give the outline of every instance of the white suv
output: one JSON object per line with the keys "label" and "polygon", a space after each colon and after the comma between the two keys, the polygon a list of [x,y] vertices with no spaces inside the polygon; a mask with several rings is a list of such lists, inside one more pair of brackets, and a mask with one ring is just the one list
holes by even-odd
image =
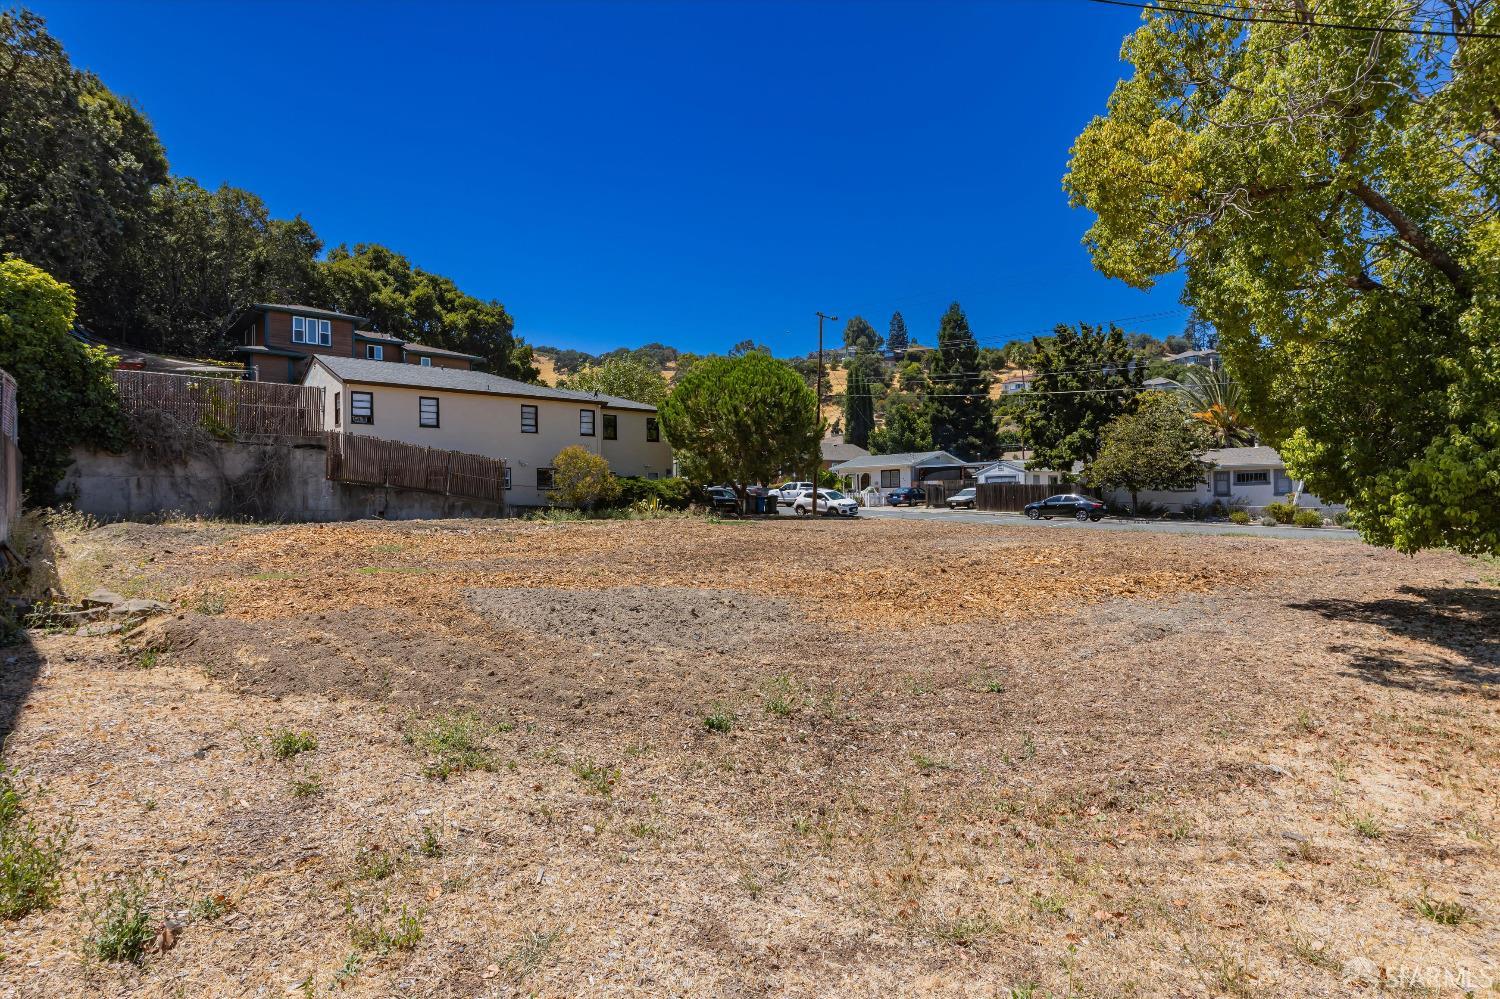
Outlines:
{"label": "white suv", "polygon": [[774,489],[769,491],[777,497],[780,505],[791,505],[800,494],[813,488],[813,483],[805,481],[789,481]]}
{"label": "white suv", "polygon": [[[816,499],[817,512],[827,515],[835,515],[849,517],[857,516],[859,508],[857,503],[836,490],[818,489]],[[794,512],[801,516],[808,516],[812,511],[812,491],[808,490],[797,496],[793,503]]]}

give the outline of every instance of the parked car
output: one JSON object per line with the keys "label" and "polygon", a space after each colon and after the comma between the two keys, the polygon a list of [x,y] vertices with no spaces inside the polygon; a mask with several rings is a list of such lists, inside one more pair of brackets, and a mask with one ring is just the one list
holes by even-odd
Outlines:
{"label": "parked car", "polygon": [[770,493],[775,496],[780,505],[791,505],[800,494],[813,488],[813,483],[806,481],[789,481],[776,488],[771,489]]}
{"label": "parked car", "polygon": [[946,501],[947,505],[950,509],[956,509],[963,508],[974,509],[977,492],[976,487],[968,487],[948,497]]}
{"label": "parked car", "polygon": [[895,489],[887,494],[885,498],[886,504],[892,506],[908,505],[915,506],[926,501],[925,491],[919,488],[907,486]]}
{"label": "parked car", "polygon": [[738,515],[740,511],[740,503],[738,497],[732,488],[721,486],[712,486],[705,489],[712,512],[733,515]]}
{"label": "parked car", "polygon": [[[816,493],[816,509],[819,514],[857,517],[859,508],[855,501],[836,490],[818,489]],[[812,513],[814,499],[812,491],[808,490],[799,495],[793,502],[793,510],[797,515],[806,516]]]}
{"label": "parked car", "polygon": [[1068,516],[1080,521],[1098,521],[1108,512],[1106,504],[1096,499],[1078,494],[1058,494],[1026,505],[1022,511],[1031,519],[1051,519],[1055,516]]}

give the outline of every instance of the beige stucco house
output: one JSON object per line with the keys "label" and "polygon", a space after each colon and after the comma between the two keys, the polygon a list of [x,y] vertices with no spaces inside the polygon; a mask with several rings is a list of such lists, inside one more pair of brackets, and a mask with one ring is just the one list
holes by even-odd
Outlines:
{"label": "beige stucco house", "polygon": [[547,505],[554,456],[564,447],[577,444],[606,458],[617,475],[657,478],[672,474],[672,450],[661,435],[656,408],[631,400],[525,383],[477,371],[410,364],[392,364],[358,358],[319,356],[312,359],[302,383],[324,389],[325,426],[339,433],[357,434],[504,459],[508,464],[508,504],[522,507]]}

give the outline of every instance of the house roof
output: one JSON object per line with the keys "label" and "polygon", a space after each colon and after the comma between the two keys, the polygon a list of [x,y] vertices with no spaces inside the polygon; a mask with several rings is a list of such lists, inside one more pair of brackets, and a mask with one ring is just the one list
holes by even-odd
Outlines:
{"label": "house roof", "polygon": [[240,345],[233,348],[233,352],[239,354],[251,354],[280,356],[294,358],[305,358],[308,354],[280,347],[269,347],[262,345]]}
{"label": "house roof", "polygon": [[444,348],[433,347],[418,343],[408,341],[404,343],[404,348],[407,352],[422,355],[440,356],[479,361],[485,360],[482,356],[457,351]]}
{"label": "house roof", "polygon": [[1149,389],[1173,390],[1181,388],[1181,384],[1169,378],[1161,377],[1147,379],[1142,382],[1142,389]]}
{"label": "house roof", "polygon": [[1277,468],[1284,467],[1284,463],[1276,449],[1266,446],[1253,446],[1216,449],[1205,451],[1202,459],[1218,467],[1259,468]]}
{"label": "house roof", "polygon": [[841,436],[831,436],[823,439],[820,443],[821,460],[825,461],[842,462],[869,455],[869,450],[848,442]]}
{"label": "house roof", "polygon": [[1205,357],[1219,357],[1219,351],[1214,349],[1194,349],[1166,356],[1161,359],[1169,362],[1184,361],[1192,358]]}
{"label": "house roof", "polygon": [[393,335],[381,332],[368,330],[355,332],[353,337],[357,340],[385,344],[403,345],[405,341]]}
{"label": "house roof", "polygon": [[[946,465],[964,465],[962,461],[947,451],[932,451],[860,456],[834,466],[831,470],[835,472],[887,468],[909,465],[913,466],[935,463]],[[936,461],[941,458],[946,460]]]}
{"label": "house roof", "polygon": [[350,320],[358,325],[362,325],[368,322],[366,318],[331,310],[300,304],[254,303],[252,307],[256,309],[268,311],[284,311],[314,316],[321,318]]}
{"label": "house roof", "polygon": [[552,388],[476,371],[325,355],[314,355],[314,363],[323,366],[343,381],[417,388],[444,389],[454,391],[605,404],[610,407],[655,413],[655,407],[627,399],[593,393]]}
{"label": "house roof", "polygon": [[982,475],[994,469],[1003,467],[1008,470],[1020,472],[1026,471],[1025,462],[1016,460],[1003,459],[992,461],[984,464],[975,470],[975,475]]}

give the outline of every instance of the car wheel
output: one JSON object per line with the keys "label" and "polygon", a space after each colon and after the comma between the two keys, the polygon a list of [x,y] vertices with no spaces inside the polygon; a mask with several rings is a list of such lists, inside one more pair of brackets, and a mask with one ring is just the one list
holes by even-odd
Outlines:
{"label": "car wheel", "polygon": [[1080,522],[1086,522],[1090,519],[1087,511],[1081,509],[1075,512],[1075,519]]}
{"label": "car wheel", "polygon": [[794,511],[796,515],[800,517],[804,517],[808,515],[808,510],[804,507],[794,507]]}
{"label": "car wheel", "polygon": [[1033,508],[1025,511],[1029,519],[1033,520],[1037,520],[1041,518],[1041,514],[1039,510]]}
{"label": "car wheel", "polygon": [[1089,518],[1091,522],[1097,523],[1102,519],[1102,515],[1094,515]]}

